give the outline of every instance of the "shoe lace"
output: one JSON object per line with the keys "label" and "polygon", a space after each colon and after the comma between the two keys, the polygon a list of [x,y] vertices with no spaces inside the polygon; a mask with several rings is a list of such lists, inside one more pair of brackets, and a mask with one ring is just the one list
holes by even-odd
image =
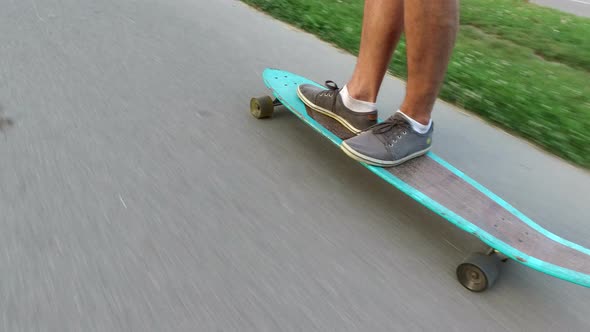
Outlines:
{"label": "shoe lace", "polygon": [[331,108],[333,109],[335,105],[336,101],[341,89],[338,87],[336,83],[330,80],[326,80],[328,81],[325,81],[325,85],[328,89],[321,92],[320,92],[318,96],[326,96],[332,99],[331,102]]}
{"label": "shoe lace", "polygon": [[375,134],[383,136],[388,144],[395,143],[402,138],[402,136],[407,134],[410,127],[410,124],[403,120],[392,116],[380,123],[376,124],[369,128]]}
{"label": "shoe lace", "polygon": [[321,92],[320,95],[324,95],[326,96],[333,97],[337,96],[340,90],[336,83],[330,80],[326,80],[328,81],[325,81],[325,87],[328,89]]}

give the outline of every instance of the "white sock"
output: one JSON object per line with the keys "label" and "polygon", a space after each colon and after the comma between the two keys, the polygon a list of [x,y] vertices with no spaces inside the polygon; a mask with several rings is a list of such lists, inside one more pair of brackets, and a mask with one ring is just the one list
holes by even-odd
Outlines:
{"label": "white sock", "polygon": [[356,112],[372,112],[377,110],[376,103],[374,103],[358,100],[351,97],[348,92],[346,84],[340,93],[343,103],[346,107]]}
{"label": "white sock", "polygon": [[430,119],[428,124],[426,125],[421,124],[405,114],[400,110],[396,111],[403,116],[409,121],[411,125],[413,130],[421,134],[425,134],[429,131],[432,124],[432,119]]}

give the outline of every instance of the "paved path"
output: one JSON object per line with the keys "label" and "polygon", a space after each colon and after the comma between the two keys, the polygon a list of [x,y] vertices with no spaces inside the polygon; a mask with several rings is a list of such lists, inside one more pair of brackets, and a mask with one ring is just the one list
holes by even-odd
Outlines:
{"label": "paved path", "polygon": [[550,7],[581,16],[590,17],[590,0],[533,0],[532,2],[540,5]]}

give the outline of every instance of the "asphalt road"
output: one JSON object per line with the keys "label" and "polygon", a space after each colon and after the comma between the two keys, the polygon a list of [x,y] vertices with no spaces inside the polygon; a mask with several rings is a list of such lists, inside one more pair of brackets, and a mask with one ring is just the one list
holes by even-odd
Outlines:
{"label": "asphalt road", "polygon": [[[290,70],[320,81],[331,79],[343,83],[350,75],[355,59],[308,35],[295,30],[233,0],[70,0],[20,1],[0,0],[0,103],[2,107],[0,149],[0,331],[256,331],[581,331],[590,328],[590,290],[558,280],[514,263],[507,263],[494,291],[472,295],[455,281],[455,265],[480,244],[369,173],[289,113],[280,113],[271,121],[257,121],[248,114],[249,97],[267,93],[259,76],[266,66]],[[436,136],[434,151],[500,195],[549,230],[590,248],[590,175],[441,102],[435,110]],[[393,111],[403,97],[403,83],[387,77],[379,104],[384,116]]]}
{"label": "asphalt road", "polygon": [[532,2],[544,6],[553,8],[558,9],[562,11],[574,14],[581,16],[590,17],[590,0],[534,0],[530,2]]}

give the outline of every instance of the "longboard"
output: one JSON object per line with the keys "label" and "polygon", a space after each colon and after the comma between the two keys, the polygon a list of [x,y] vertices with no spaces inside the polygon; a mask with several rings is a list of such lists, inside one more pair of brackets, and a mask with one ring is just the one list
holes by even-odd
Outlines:
{"label": "longboard", "polygon": [[[381,178],[454,225],[478,238],[491,248],[486,252],[472,254],[459,264],[456,271],[458,281],[466,288],[475,292],[485,291],[493,285],[499,274],[501,263],[510,259],[541,272],[586,287],[590,287],[590,250],[560,237],[545,229],[489,190],[432,152],[395,167],[383,168],[360,163]],[[325,87],[304,77],[282,70],[266,68],[262,75],[265,84],[272,92],[274,99],[269,96],[251,98],[250,109],[252,115],[257,118],[271,117],[275,106],[283,105],[303,121],[337,146],[344,140],[354,135],[332,119],[307,108],[297,95],[296,89],[299,84],[313,84],[319,87]]]}

